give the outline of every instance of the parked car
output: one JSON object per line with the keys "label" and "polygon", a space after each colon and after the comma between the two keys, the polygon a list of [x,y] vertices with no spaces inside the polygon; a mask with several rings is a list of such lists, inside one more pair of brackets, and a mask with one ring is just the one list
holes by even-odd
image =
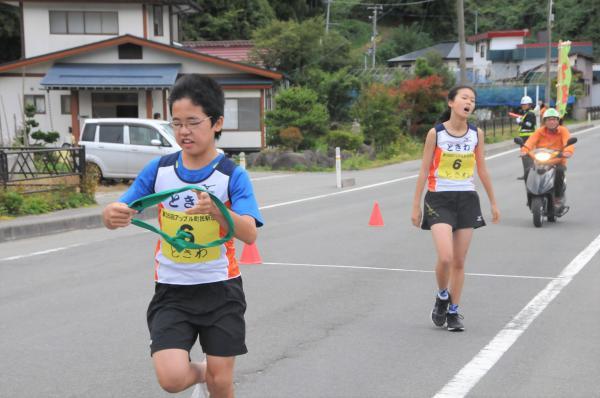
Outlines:
{"label": "parked car", "polygon": [[152,159],[175,152],[181,149],[176,142],[172,128],[167,121],[153,119],[103,118],[101,119],[85,119],[79,144],[85,146],[86,156],[86,164],[88,172],[96,172],[99,179],[103,178],[110,179],[134,179],[145,165]]}

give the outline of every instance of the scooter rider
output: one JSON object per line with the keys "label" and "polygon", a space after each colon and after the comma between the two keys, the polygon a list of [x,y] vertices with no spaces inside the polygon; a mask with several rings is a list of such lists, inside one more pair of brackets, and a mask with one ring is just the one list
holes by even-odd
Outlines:
{"label": "scooter rider", "polygon": [[[516,121],[519,126],[519,135],[525,143],[536,129],[536,116],[533,107],[533,101],[531,97],[527,96],[523,96],[520,101],[522,116],[516,118]],[[520,180],[525,179],[526,174],[532,165],[532,160],[528,157],[523,157],[523,167],[524,171],[523,176],[517,178]]]}
{"label": "scooter rider", "polygon": [[[530,152],[537,148],[545,148],[560,151],[560,155],[551,159],[546,164],[556,165],[555,179],[554,183],[555,193],[555,206],[560,214],[565,212],[564,200],[565,186],[564,182],[567,159],[573,155],[574,151],[574,146],[569,146],[565,147],[570,136],[569,130],[564,126],[560,125],[560,114],[555,108],[548,108],[543,115],[543,126],[537,129],[529,138],[521,148],[521,156],[530,158]],[[527,179],[527,171],[525,177]]]}

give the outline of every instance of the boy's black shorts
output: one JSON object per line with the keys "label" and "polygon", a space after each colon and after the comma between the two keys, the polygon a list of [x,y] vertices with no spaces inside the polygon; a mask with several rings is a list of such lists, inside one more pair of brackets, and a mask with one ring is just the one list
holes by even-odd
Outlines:
{"label": "boy's black shorts", "polygon": [[164,349],[183,349],[189,352],[198,337],[203,351],[208,355],[228,357],[247,353],[245,342],[245,323],[244,316],[246,305],[241,276],[225,281],[195,285],[175,285],[156,283],[155,288],[155,293],[149,305],[147,313],[147,321],[151,339],[151,354]]}
{"label": "boy's black shorts", "polygon": [[442,223],[451,225],[453,230],[469,228],[478,228],[486,225],[482,216],[479,199],[478,195],[476,191],[451,191],[433,192],[429,191],[425,194],[423,213],[423,218],[421,228],[425,230],[431,229],[431,226],[438,223]]}

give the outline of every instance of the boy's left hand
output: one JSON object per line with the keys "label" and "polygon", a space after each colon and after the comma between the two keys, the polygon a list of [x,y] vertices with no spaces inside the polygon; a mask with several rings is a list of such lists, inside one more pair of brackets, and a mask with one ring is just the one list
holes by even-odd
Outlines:
{"label": "boy's left hand", "polygon": [[197,201],[194,207],[185,211],[186,214],[208,214],[213,216],[218,214],[219,210],[212,200],[210,196],[207,192],[199,191],[194,191],[197,196]]}

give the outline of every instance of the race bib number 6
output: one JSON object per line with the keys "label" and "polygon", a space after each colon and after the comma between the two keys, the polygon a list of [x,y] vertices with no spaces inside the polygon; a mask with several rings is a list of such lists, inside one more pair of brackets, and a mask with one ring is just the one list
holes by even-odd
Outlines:
{"label": "race bib number 6", "polygon": [[474,153],[464,153],[466,154],[457,153],[443,152],[440,161],[438,168],[438,177],[451,180],[464,180],[472,177],[474,173],[475,157]]}
{"label": "race bib number 6", "polygon": [[[219,235],[220,227],[217,221],[210,215],[200,214],[189,215],[182,212],[169,210],[163,208],[160,215],[161,229],[167,234],[172,236],[176,235],[178,231],[184,231],[191,235],[185,239],[191,243],[204,244],[219,239]],[[217,246],[208,248],[192,249],[185,249],[179,252],[170,244],[166,240],[162,239],[161,244],[161,250],[164,256],[177,263],[184,263],[188,264],[206,262],[215,260],[219,258],[221,254],[221,246]]]}

